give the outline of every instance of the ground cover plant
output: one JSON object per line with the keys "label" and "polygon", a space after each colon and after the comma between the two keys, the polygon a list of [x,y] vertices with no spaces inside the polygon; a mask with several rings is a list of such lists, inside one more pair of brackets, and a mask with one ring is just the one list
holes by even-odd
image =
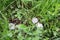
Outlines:
{"label": "ground cover plant", "polygon": [[0,0],[0,40],[60,40],[60,0]]}

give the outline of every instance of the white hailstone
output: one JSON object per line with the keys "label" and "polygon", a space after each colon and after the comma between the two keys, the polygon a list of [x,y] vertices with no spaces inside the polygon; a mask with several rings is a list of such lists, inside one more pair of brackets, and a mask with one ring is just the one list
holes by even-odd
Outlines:
{"label": "white hailstone", "polygon": [[32,21],[34,24],[38,22],[38,20],[35,16],[33,19],[32,17]]}
{"label": "white hailstone", "polygon": [[11,23],[9,23],[9,28],[10,30],[14,30],[15,28],[15,24]]}
{"label": "white hailstone", "polygon": [[43,28],[43,24],[42,24],[38,22],[36,25],[36,27]]}

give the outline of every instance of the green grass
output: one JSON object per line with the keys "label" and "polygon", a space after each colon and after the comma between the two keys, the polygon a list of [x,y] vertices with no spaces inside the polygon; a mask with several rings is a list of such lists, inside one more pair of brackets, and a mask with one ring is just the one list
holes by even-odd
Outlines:
{"label": "green grass", "polygon": [[[12,0],[14,1],[10,0],[2,0],[4,1],[0,0],[0,12],[1,10],[0,15],[0,40],[60,40],[60,0]],[[9,20],[12,19],[13,21],[14,18],[18,18],[19,19],[21,23],[18,25],[17,24],[18,28],[19,29],[11,30],[9,28]],[[38,18],[39,22],[43,24],[43,28],[42,29],[40,28],[35,27],[35,24],[32,23],[32,18],[34,17]]]}

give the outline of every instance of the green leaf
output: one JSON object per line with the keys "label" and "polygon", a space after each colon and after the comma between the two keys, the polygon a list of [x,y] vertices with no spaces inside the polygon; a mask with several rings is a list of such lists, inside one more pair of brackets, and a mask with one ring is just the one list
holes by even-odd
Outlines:
{"label": "green leaf", "polygon": [[17,25],[15,26],[18,27],[20,29],[25,29],[26,27],[26,25],[22,24]]}

